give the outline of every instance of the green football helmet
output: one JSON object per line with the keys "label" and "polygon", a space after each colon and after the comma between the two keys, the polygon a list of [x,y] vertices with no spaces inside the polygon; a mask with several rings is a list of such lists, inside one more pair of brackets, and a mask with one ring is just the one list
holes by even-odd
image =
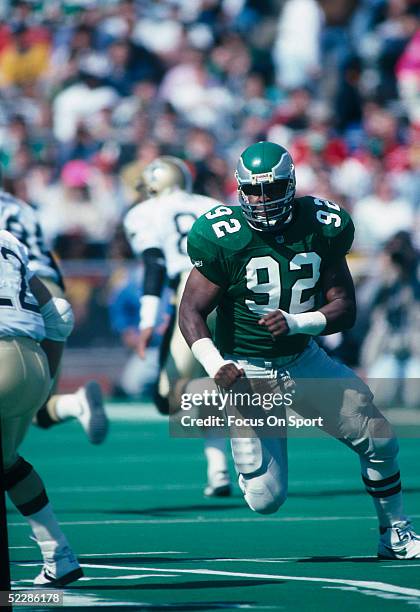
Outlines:
{"label": "green football helmet", "polygon": [[[290,220],[296,188],[295,172],[293,161],[289,153],[284,147],[268,141],[262,141],[250,146],[242,152],[236,168],[235,175],[238,185],[239,200],[244,215],[249,225],[255,230],[267,232],[276,232]],[[259,196],[259,201],[255,203],[250,203],[249,196]]]}

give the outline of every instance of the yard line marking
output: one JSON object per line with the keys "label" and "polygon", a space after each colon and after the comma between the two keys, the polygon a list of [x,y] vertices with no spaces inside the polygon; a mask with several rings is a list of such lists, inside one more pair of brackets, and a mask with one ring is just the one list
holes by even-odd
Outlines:
{"label": "yard line marking", "polygon": [[[310,560],[312,557],[297,556],[299,557],[254,558],[214,558],[200,559],[203,561],[211,563],[216,562],[243,562],[266,563],[284,563],[298,561]],[[130,552],[108,553],[91,553],[79,554],[78,557],[84,559],[88,562],[90,557],[98,558],[96,557],[131,556],[141,555],[164,554],[191,554],[187,551],[162,551],[158,552]],[[11,564],[21,567],[32,566],[40,566],[43,564],[38,561],[30,561],[24,562],[16,561],[12,561]],[[374,555],[368,556],[360,555],[358,556],[355,555],[351,556],[340,557],[343,559],[365,559],[369,558],[374,559],[378,558]],[[118,566],[101,564],[96,567],[109,568],[115,568]],[[88,565],[87,562],[84,566],[95,567],[92,565]],[[419,565],[411,565],[414,566],[419,567]]]}
{"label": "yard line marking", "polygon": [[106,580],[106,581],[113,580],[131,580],[149,578],[158,578],[156,577],[163,578],[172,577],[177,578],[179,574],[162,574],[154,573],[152,574],[139,574],[129,575],[111,576],[113,577],[108,576],[104,576],[84,577],[80,578],[79,581],[85,581]]}
{"label": "yard line marking", "polygon": [[97,557],[99,556],[104,557],[108,557],[124,555],[126,556],[143,555],[166,554],[188,554],[188,551],[150,551],[146,552],[123,552],[101,553],[92,553],[78,554],[78,557]]}
{"label": "yard line marking", "polygon": [[216,570],[209,570],[204,568],[196,569],[184,569],[174,568],[166,570],[161,568],[142,567],[112,566],[92,564],[82,564],[82,567],[99,568],[105,569],[156,572],[168,574],[175,572],[182,574],[205,575],[218,576],[237,577],[276,580],[285,580],[301,582],[317,582],[364,588],[385,593],[393,593],[415,597],[420,597],[420,590],[377,581],[368,581],[318,577],[264,574],[240,572],[232,572]]}
{"label": "yard line marking", "polygon": [[381,567],[388,568],[392,567],[392,569],[397,568],[402,568],[415,567],[420,568],[420,559],[418,559],[418,563],[406,563],[400,564],[390,563],[382,564]]}
{"label": "yard line marking", "polygon": [[331,590],[350,591],[369,596],[374,596],[381,599],[403,602],[410,604],[414,604],[418,609],[420,606],[420,602],[417,597],[413,597],[412,595],[403,595],[398,593],[380,592],[367,588],[351,586],[324,586],[321,588]]}
{"label": "yard line marking", "polygon": [[202,488],[202,484],[190,485],[163,484],[161,485],[123,485],[112,487],[114,486],[72,486],[48,487],[49,492],[60,493],[70,493],[72,494],[76,492],[85,493],[100,493],[102,492],[106,493],[119,491],[126,492],[130,491],[135,492],[167,490],[172,490],[176,491],[181,490],[196,490]]}
{"label": "yard line marking", "polygon": [[[167,463],[168,460],[166,456],[152,455],[124,455],[124,463],[137,464],[135,463],[146,464],[150,464]],[[60,456],[54,457],[54,463],[58,465],[66,465],[71,463],[72,465],[81,464],[86,464],[86,458],[82,456],[81,457],[68,455],[62,455]],[[176,455],[176,462],[187,462],[196,461],[197,457],[197,454],[191,453],[190,454]],[[95,457],[91,456],[89,459],[89,465],[103,465],[104,460],[102,456]],[[49,465],[50,461],[37,460],[37,464],[42,464]]]}
{"label": "yard line marking", "polygon": [[36,546],[32,546],[28,545],[29,546],[9,546],[9,548],[10,550],[15,549],[33,549],[37,548]]}
{"label": "yard line marking", "polygon": [[[73,493],[77,492],[86,493],[114,492],[118,491],[129,492],[127,491],[140,492],[147,491],[170,490],[178,491],[187,490],[196,490],[202,488],[202,483],[192,484],[173,484],[167,483],[158,485],[154,484],[147,485],[141,484],[108,486],[110,485],[86,485],[49,487],[48,490],[55,493]],[[324,479],[314,480],[311,479],[311,484],[315,486],[323,486],[342,485],[347,484],[347,481],[341,479],[333,480]],[[307,481],[294,481],[291,492],[299,492],[294,490],[296,488],[307,485]],[[314,490],[310,489],[302,491],[298,491],[303,495]],[[355,483],[355,490],[359,488]],[[331,489],[332,495],[335,491]]]}
{"label": "yard line marking", "polygon": [[[228,518],[224,517],[214,518],[205,518],[200,516],[192,519],[133,519],[125,520],[125,519],[78,521],[60,521],[61,525],[73,526],[104,525],[113,525],[164,524],[196,524],[196,525],[216,523],[253,523],[257,522],[263,525],[273,523],[335,521],[347,521],[362,520],[377,521],[376,517],[370,516],[351,516],[293,517],[271,518],[264,517],[254,518]],[[10,522],[8,527],[27,527],[27,522]],[[410,518],[419,518],[420,515],[415,514],[411,514]],[[223,510],[223,505],[220,509]]]}

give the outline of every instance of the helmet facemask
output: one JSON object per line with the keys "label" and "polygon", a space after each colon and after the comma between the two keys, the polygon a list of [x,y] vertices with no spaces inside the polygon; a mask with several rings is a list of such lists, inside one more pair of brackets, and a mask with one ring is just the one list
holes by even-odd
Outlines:
{"label": "helmet facemask", "polygon": [[[264,232],[275,232],[282,228],[290,219],[295,191],[295,178],[293,172],[288,178],[284,178],[268,181],[264,181],[258,182],[258,177],[251,183],[240,181],[237,174],[239,200],[244,216],[253,229]],[[251,203],[248,196],[259,196],[259,201]]]}
{"label": "helmet facemask", "polygon": [[242,153],[238,161],[235,174],[238,185],[239,199],[243,214],[249,225],[257,231],[274,233],[282,229],[291,219],[296,186],[294,164],[289,152],[283,146],[267,141],[261,141],[246,148]]}

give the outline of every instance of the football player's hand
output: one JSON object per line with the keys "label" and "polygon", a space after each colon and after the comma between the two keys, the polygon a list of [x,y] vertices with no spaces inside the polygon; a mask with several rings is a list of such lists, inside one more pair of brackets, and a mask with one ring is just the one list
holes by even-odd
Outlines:
{"label": "football player's hand", "polygon": [[151,341],[154,330],[154,327],[146,327],[148,328],[141,329],[139,335],[137,346],[137,352],[139,356],[144,360],[146,355],[146,350],[149,345]]}
{"label": "football player's hand", "polygon": [[136,328],[128,328],[122,332],[122,340],[124,345],[129,348],[133,350],[137,350],[138,339],[139,337],[139,332],[138,328],[134,327]]}
{"label": "football player's hand", "polygon": [[227,390],[232,387],[235,382],[244,375],[244,369],[238,368],[236,364],[232,363],[228,363],[219,368],[219,369],[215,375],[214,379],[217,385],[222,388]]}
{"label": "football player's hand", "polygon": [[280,310],[275,310],[262,317],[258,322],[259,325],[266,327],[273,337],[283,336],[287,335],[289,331],[289,327],[282,311]]}

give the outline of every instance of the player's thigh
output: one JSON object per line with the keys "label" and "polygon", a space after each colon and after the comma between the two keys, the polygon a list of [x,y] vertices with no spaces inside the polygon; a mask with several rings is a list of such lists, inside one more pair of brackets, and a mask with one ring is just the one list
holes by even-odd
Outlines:
{"label": "player's thigh", "polygon": [[165,365],[165,369],[170,383],[174,382],[180,378],[193,378],[205,375],[200,365],[195,359],[189,347],[181,333],[178,325],[176,325],[172,337],[168,354]]}
{"label": "player's thigh", "polygon": [[204,370],[194,357],[179,328],[179,306],[188,276],[190,272],[184,272],[181,276],[175,299],[175,320],[169,345],[169,349],[164,362],[165,374],[170,386],[181,378],[193,378],[205,376]]}
{"label": "player's thigh", "polygon": [[31,422],[33,415],[47,398],[51,382],[46,355],[38,344],[32,338],[20,338],[0,339],[0,412],[4,463],[6,468],[11,466],[16,461],[18,448],[22,441]]}
{"label": "player's thigh", "polygon": [[311,416],[318,415],[323,417],[323,429],[338,438],[343,439],[354,447],[362,442],[360,441],[394,437],[392,429],[387,421],[373,403],[373,394],[367,385],[350,368],[328,356],[319,346],[312,342],[305,352],[288,369],[291,375],[297,381],[297,392],[296,401],[293,407],[304,416]]}

